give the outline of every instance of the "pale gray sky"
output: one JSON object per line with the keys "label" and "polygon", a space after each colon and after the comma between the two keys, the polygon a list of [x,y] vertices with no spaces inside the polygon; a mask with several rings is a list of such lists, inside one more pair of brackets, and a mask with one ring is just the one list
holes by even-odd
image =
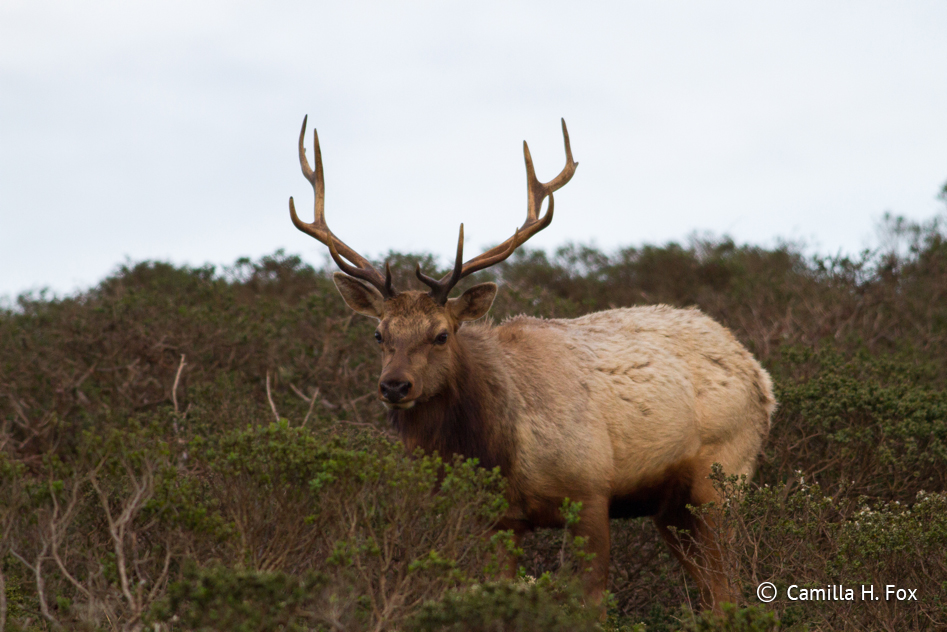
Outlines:
{"label": "pale gray sky", "polygon": [[682,240],[695,231],[732,235],[737,241],[771,245],[778,239],[804,239],[820,252],[855,252],[868,244],[883,211],[927,219],[944,208],[934,197],[947,177],[947,6],[945,2],[460,2],[387,3],[1,0],[0,5],[0,296],[46,286],[63,293],[95,283],[125,259],[220,264],[285,248],[319,264],[325,248],[290,225],[286,200],[293,194],[305,219],[312,211],[312,191],[299,172],[295,146],[303,114],[319,129],[326,169],[328,221],[340,238],[370,257],[390,249],[451,253],[460,221],[465,222],[468,251],[507,238],[526,214],[521,140],[528,139],[541,180],[551,178],[564,163],[558,118],[566,117],[579,167],[574,180],[556,196],[556,221],[530,243],[548,248],[572,240],[604,247]]}

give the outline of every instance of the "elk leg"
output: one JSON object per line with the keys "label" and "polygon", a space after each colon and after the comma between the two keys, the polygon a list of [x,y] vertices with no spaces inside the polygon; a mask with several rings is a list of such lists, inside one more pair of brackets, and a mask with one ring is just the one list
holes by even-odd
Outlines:
{"label": "elk leg", "polygon": [[588,574],[585,580],[585,592],[587,601],[592,604],[599,604],[607,585],[609,564],[610,544],[608,505],[607,500],[601,499],[583,500],[583,506],[579,514],[579,522],[571,528],[572,536],[586,538],[584,552],[595,556],[587,564],[583,562],[580,568],[588,568]]}
{"label": "elk leg", "polygon": [[[502,579],[511,580],[515,579],[517,575],[518,565],[518,558],[509,551],[503,543],[497,545],[497,553],[499,564],[499,575]],[[524,530],[522,529],[512,528],[512,541],[513,547],[517,549],[521,547]],[[491,533],[491,537],[495,534],[502,529],[497,529]]]}
{"label": "elk leg", "polygon": [[653,518],[660,533],[684,568],[696,581],[700,590],[702,609],[710,609],[717,614],[722,614],[722,603],[727,602],[737,602],[724,568],[723,556],[713,519],[710,515],[696,516],[686,507],[687,503],[695,506],[719,499],[709,481],[705,479],[683,501],[666,507]]}

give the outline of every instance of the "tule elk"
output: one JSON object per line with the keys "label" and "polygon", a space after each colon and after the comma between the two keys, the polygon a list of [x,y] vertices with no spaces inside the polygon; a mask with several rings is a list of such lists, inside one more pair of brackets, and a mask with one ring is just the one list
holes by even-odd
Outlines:
{"label": "tule elk", "polygon": [[[720,463],[726,473],[751,476],[775,406],[770,376],[728,330],[696,309],[676,309],[664,305],[613,309],[570,320],[517,316],[500,324],[470,323],[487,315],[498,289],[494,283],[477,284],[453,299],[448,296],[460,279],[507,259],[514,250],[552,221],[554,205],[553,192],[568,183],[576,169],[564,120],[565,168],[548,184],[537,181],[528,147],[524,142],[528,189],[527,221],[499,246],[464,262],[462,223],[453,271],[439,280],[426,276],[418,266],[416,275],[431,291],[395,291],[387,264],[384,275],[332,233],[325,221],[323,168],[318,137],[314,132],[315,171],[305,157],[306,118],[299,137],[299,162],[315,193],[315,221],[301,222],[290,197],[290,215],[296,227],[326,245],[341,271],[333,279],[349,308],[379,321],[374,334],[383,358],[377,394],[407,448],[477,458],[485,468],[499,467],[508,482],[509,510],[498,528],[512,530],[515,538],[536,527],[563,527],[560,509],[565,498],[581,502],[580,520],[572,530],[587,539],[587,551],[595,554],[586,587],[587,598],[597,602],[606,588],[610,542],[609,519],[649,515],[700,588],[703,607],[716,609],[735,598],[719,563],[719,551],[708,524],[695,518],[687,508],[719,498],[708,476],[712,463]],[[682,544],[674,529],[689,531]],[[547,211],[540,216],[542,202],[548,197]]]}

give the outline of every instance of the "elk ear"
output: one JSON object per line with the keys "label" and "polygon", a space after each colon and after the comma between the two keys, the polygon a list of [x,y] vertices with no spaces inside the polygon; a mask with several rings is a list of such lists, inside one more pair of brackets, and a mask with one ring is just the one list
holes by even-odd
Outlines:
{"label": "elk ear", "polygon": [[496,284],[490,282],[476,285],[468,289],[459,297],[447,300],[447,309],[458,322],[475,320],[480,318],[488,312],[495,298],[498,289]]}
{"label": "elk ear", "polygon": [[341,272],[335,272],[333,276],[334,283],[348,306],[356,312],[379,320],[383,318],[384,308],[384,298],[377,289]]}

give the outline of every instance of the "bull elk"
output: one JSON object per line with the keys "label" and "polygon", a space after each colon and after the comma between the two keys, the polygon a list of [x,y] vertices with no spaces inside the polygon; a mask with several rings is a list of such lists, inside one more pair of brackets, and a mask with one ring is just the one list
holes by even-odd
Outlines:
{"label": "bull elk", "polygon": [[[569,320],[517,316],[498,324],[474,322],[486,315],[498,291],[494,282],[475,285],[453,299],[448,296],[462,278],[503,261],[553,219],[554,192],[570,181],[576,169],[564,120],[565,168],[552,180],[543,184],[536,178],[528,146],[523,142],[528,186],[527,216],[523,225],[499,245],[465,262],[463,227],[461,223],[453,270],[438,280],[425,275],[418,264],[416,275],[431,291],[396,291],[387,263],[384,274],[333,234],[325,221],[323,168],[318,135],[314,132],[314,171],[306,158],[304,118],[298,146],[300,165],[315,194],[315,221],[301,222],[290,197],[290,215],[296,227],[326,245],[339,269],[333,281],[350,309],[379,321],[374,334],[383,358],[377,394],[407,448],[477,458],[485,468],[499,467],[508,482],[509,511],[498,526],[519,536],[534,528],[564,526],[560,508],[565,498],[581,502],[580,520],[572,530],[587,539],[587,551],[595,554],[586,587],[587,597],[597,602],[606,588],[610,542],[609,519],[650,515],[682,564],[699,583],[703,606],[715,608],[735,597],[719,566],[719,551],[709,528],[686,508],[719,498],[708,476],[712,463],[720,463],[726,473],[751,476],[775,406],[770,376],[728,330],[696,309],[677,309],[662,305],[612,309]],[[675,529],[690,532],[683,545]]]}

